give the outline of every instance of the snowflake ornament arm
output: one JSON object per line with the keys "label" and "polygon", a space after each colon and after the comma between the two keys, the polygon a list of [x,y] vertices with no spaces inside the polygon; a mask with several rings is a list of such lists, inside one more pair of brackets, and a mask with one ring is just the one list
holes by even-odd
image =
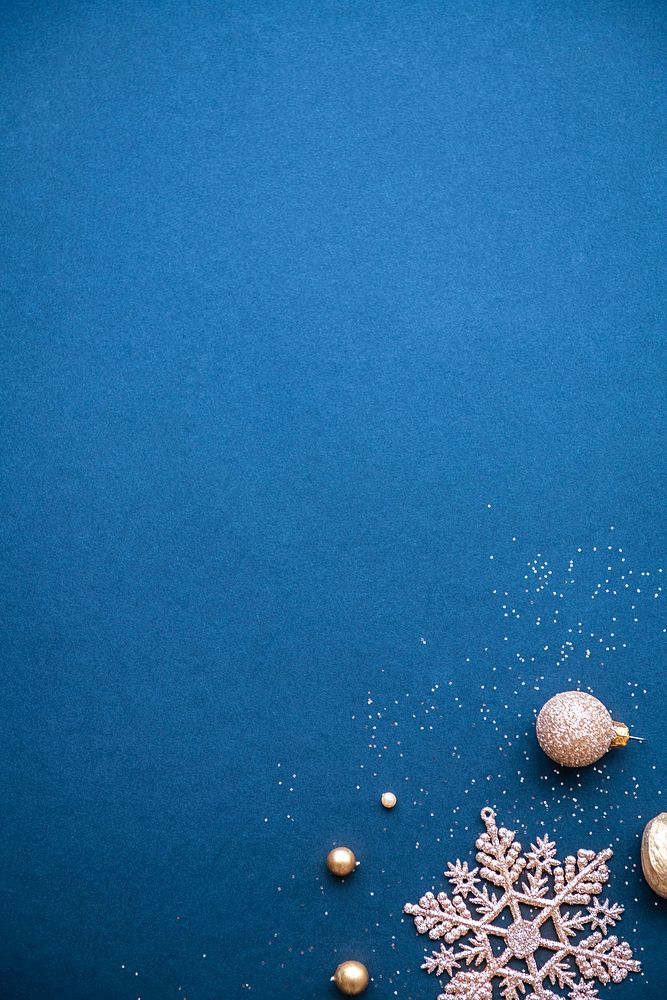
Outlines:
{"label": "snowflake ornament arm", "polygon": [[[413,917],[417,932],[445,942],[421,966],[428,972],[451,977],[438,1000],[493,1000],[494,979],[504,1000],[561,1000],[545,983],[567,992],[569,1000],[594,1000],[598,993],[593,983],[620,983],[629,973],[641,971],[629,945],[614,936],[607,937],[607,930],[619,921],[624,909],[619,905],[595,900],[610,876],[607,861],[614,855],[610,848],[597,853],[582,849],[561,863],[556,857],[556,845],[547,838],[539,838],[523,856],[514,832],[496,825],[496,813],[487,807],[480,814],[487,831],[476,840],[478,868],[469,871],[467,863],[450,864],[445,874],[452,887],[452,895],[427,893],[415,904],[406,904],[403,911]],[[569,906],[587,906],[586,912],[568,913]],[[509,910],[510,924],[497,920],[505,910]],[[554,954],[538,965],[538,952]],[[480,879],[496,888],[498,894],[479,884]],[[577,940],[588,924],[592,933]],[[531,920],[525,917],[521,907],[530,908]],[[550,937],[545,926],[550,921],[552,930]]]}
{"label": "snowflake ornament arm", "polygon": [[474,892],[479,879],[477,877],[478,867],[469,872],[467,862],[462,865],[458,859],[455,865],[448,863],[448,870],[445,875],[454,889],[456,893],[465,899],[472,890]]}

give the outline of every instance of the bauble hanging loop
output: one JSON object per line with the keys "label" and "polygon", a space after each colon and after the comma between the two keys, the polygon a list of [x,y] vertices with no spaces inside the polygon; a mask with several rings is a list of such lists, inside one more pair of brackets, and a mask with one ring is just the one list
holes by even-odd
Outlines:
{"label": "bauble hanging loop", "polygon": [[599,699],[583,691],[569,691],[559,693],[547,701],[537,717],[536,728],[538,742],[545,753],[558,764],[569,767],[582,767],[597,762],[612,747],[625,747],[630,739],[640,739],[630,735],[627,725],[613,720],[608,710]]}

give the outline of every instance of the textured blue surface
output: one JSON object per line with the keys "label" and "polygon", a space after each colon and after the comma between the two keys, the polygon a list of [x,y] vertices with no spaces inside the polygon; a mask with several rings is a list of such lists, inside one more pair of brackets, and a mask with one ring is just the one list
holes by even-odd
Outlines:
{"label": "textured blue surface", "polygon": [[[661,805],[664,750],[664,614],[659,570],[665,550],[665,6],[649,2],[256,3],[7,3],[0,12],[2,83],[3,478],[2,863],[0,992],[5,1000],[209,1000],[334,997],[328,978],[341,957],[363,958],[375,976],[369,997],[435,998],[438,986],[419,971],[423,943],[400,917],[401,905],[437,884],[448,859],[471,859],[482,807],[490,803],[531,838],[548,830],[567,853],[583,845],[617,850],[610,896],[628,906],[621,930],[641,954],[647,974],[608,991],[621,1000],[659,998],[665,993],[665,914],[637,872],[637,834]],[[648,738],[580,777],[558,774],[533,745],[531,714],[549,694],[580,681]],[[363,864],[345,885],[328,880],[321,861],[334,841],[353,845]],[[393,814],[376,804],[385,786],[400,796]]]}

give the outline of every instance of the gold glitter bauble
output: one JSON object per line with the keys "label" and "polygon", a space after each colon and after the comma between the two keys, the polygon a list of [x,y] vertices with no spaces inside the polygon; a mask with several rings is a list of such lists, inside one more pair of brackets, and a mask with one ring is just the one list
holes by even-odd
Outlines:
{"label": "gold glitter bauble", "polygon": [[381,799],[381,803],[383,807],[387,809],[393,809],[397,802],[397,798],[395,794],[391,791],[387,791],[382,794]]}
{"label": "gold glitter bauble", "polygon": [[641,850],[641,861],[643,873],[648,884],[654,892],[662,897],[667,898],[667,812],[663,812],[651,820],[645,827],[642,839]]}
{"label": "gold glitter bauble", "polygon": [[331,873],[337,876],[342,877],[349,875],[355,870],[357,863],[356,858],[352,850],[346,847],[336,847],[330,851],[327,856],[326,863],[328,868]]}
{"label": "gold glitter bauble", "polygon": [[369,975],[365,966],[361,962],[350,960],[339,965],[334,973],[333,980],[338,989],[346,995],[355,996],[360,994],[366,990],[369,982]]}
{"label": "gold glitter bauble", "polygon": [[616,739],[620,739],[609,711],[598,699],[587,693],[579,691],[568,691],[556,695],[546,702],[538,715],[536,726],[538,742],[545,753],[558,764],[569,767],[582,767],[598,761],[607,751]]}

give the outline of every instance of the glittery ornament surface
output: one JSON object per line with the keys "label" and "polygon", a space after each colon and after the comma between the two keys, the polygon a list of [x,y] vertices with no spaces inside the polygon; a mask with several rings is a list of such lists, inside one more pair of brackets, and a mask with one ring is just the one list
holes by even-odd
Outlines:
{"label": "glittery ornament surface", "polygon": [[581,691],[568,691],[556,695],[545,704],[538,715],[536,727],[538,741],[546,754],[557,763],[570,767],[582,767],[596,762],[607,752],[615,735],[612,719],[608,710],[596,697]]}
{"label": "glittery ornament surface", "polygon": [[[629,973],[641,971],[629,945],[607,932],[622,918],[623,906],[597,899],[609,877],[607,862],[614,854],[610,848],[597,853],[583,849],[559,862],[555,844],[546,837],[538,839],[524,855],[514,832],[497,826],[494,810],[487,808],[480,813],[487,831],[476,840],[478,868],[469,870],[467,863],[450,864],[446,875],[453,889],[452,895],[427,893],[415,904],[406,904],[404,912],[414,917],[417,932],[445,942],[421,966],[428,972],[452,977],[437,1000],[493,1000],[495,981],[504,1000],[555,1000],[564,995],[573,1000],[588,1000],[597,996],[596,985],[622,982]],[[566,992],[553,993],[549,985]]]}

